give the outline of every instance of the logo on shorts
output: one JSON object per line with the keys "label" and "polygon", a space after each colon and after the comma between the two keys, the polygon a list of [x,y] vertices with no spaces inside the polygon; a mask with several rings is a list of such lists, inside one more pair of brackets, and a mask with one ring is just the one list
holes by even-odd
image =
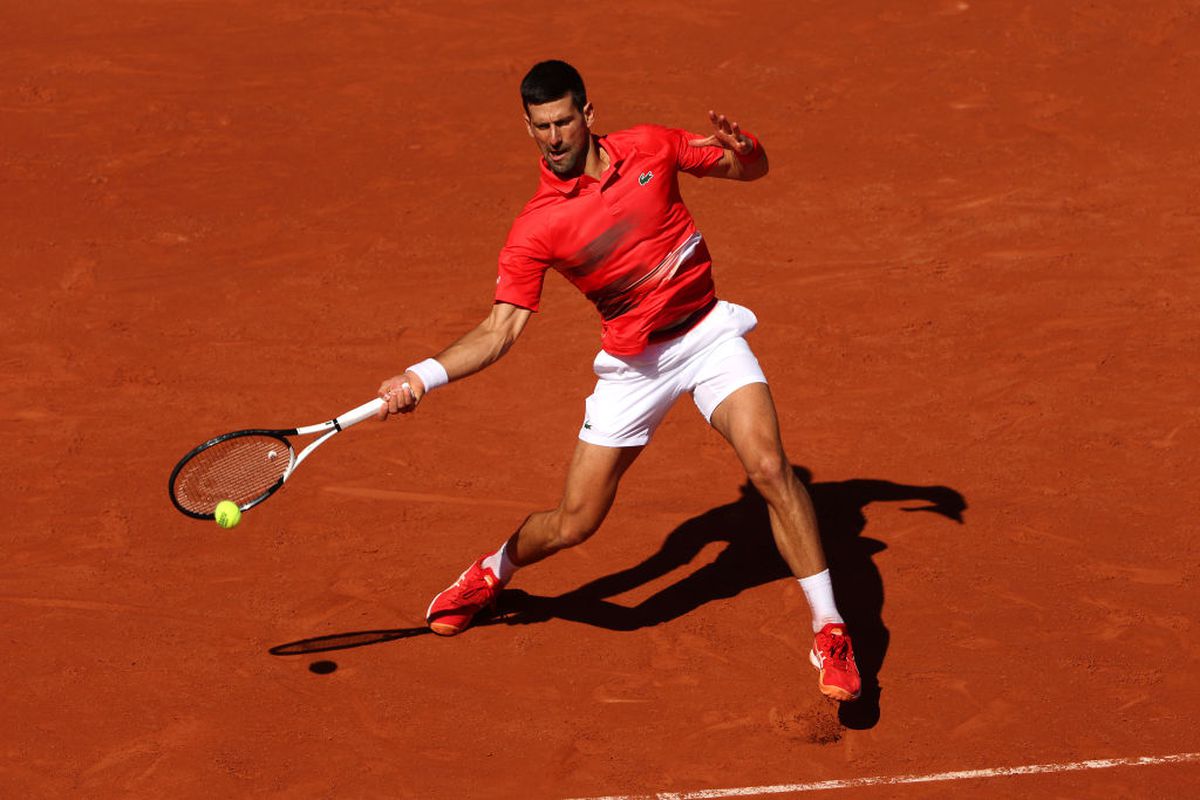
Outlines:
{"label": "logo on shorts", "polygon": [[592,428],[590,421],[585,421],[583,424],[583,428],[586,430],[591,430]]}
{"label": "logo on shorts", "polygon": [[653,179],[654,175],[653,171],[648,171],[640,174],[638,179],[639,185],[643,186],[649,183]]}

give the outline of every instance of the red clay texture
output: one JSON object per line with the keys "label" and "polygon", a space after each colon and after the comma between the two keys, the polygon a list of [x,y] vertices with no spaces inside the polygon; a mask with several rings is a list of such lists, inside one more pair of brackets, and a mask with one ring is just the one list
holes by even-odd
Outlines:
{"label": "red clay texture", "polygon": [[[1200,751],[1198,469],[1200,465],[1200,189],[1200,15],[1195,2],[610,3],[573,5],[295,0],[217,3],[59,0],[0,9],[0,265],[0,475],[5,511],[0,596],[5,723],[0,734],[0,793],[13,797],[575,797],[689,791]],[[422,617],[431,597],[535,510],[555,504],[588,394],[600,326],[593,308],[558,276],[548,277],[543,306],[512,353],[486,372],[433,393],[414,416],[359,425],[325,445],[278,494],[229,530],[179,515],[166,497],[167,474],[188,448],[225,430],[315,423],[370,399],[382,379],[435,352],[482,319],[490,306],[497,250],[537,180],[536,151],[522,126],[517,82],[534,61],[570,59],[587,79],[600,133],[648,121],[705,132],[712,107],[756,133],[771,156],[771,175],[751,185],[683,178],[683,193],[712,249],[719,296],[753,308],[761,324],[750,340],[770,380],[790,458],[810,486],[864,681],[863,699],[840,709],[817,692],[805,598],[773,549],[765,513],[724,441],[682,402],[628,474],[612,514],[595,539],[518,574],[490,621],[449,640],[427,634]],[[1179,764],[854,790],[853,797],[1178,797],[1200,782],[1200,764]]]}

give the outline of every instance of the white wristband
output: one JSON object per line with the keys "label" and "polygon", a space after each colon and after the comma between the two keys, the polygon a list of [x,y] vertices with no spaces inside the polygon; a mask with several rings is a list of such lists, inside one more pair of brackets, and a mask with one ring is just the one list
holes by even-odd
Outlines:
{"label": "white wristband", "polygon": [[449,382],[449,377],[444,367],[435,358],[428,358],[407,368],[405,372],[412,372],[420,378],[425,387],[426,393]]}

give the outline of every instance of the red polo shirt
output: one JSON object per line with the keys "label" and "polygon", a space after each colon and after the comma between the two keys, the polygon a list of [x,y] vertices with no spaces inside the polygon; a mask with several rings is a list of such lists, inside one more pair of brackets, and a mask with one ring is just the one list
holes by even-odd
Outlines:
{"label": "red polo shirt", "polygon": [[495,300],[537,311],[546,270],[553,267],[584,293],[596,306],[602,320],[602,347],[613,355],[634,355],[644,350],[650,333],[704,307],[715,298],[710,256],[679,193],[678,172],[701,176],[719,162],[724,152],[721,147],[692,147],[687,141],[704,137],[681,130],[645,125],[597,138],[600,145],[607,153],[611,164],[598,181],[586,175],[563,181],[542,162],[540,187],[515,220],[500,256]]}

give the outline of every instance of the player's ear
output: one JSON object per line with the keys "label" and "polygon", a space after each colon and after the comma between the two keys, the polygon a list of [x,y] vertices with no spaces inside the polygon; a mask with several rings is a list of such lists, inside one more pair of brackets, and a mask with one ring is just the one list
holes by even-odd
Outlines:
{"label": "player's ear", "polygon": [[595,116],[595,112],[593,104],[590,101],[585,104],[582,110],[584,120],[586,125],[589,129],[592,127]]}
{"label": "player's ear", "polygon": [[522,118],[526,128],[528,134],[531,138],[535,138],[535,134],[531,119],[527,113]]}

